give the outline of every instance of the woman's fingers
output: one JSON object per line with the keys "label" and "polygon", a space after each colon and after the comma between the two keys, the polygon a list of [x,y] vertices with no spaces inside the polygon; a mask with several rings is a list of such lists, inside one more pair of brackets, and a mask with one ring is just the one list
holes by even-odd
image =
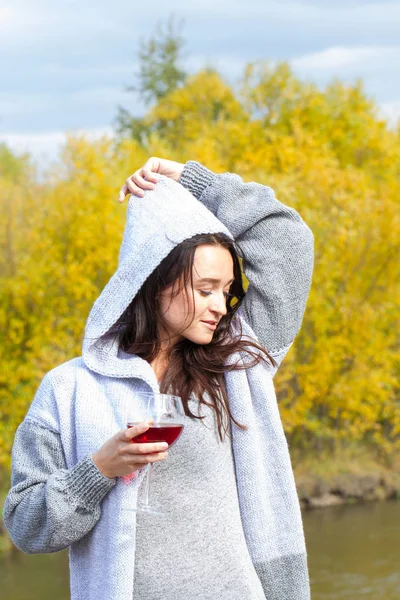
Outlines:
{"label": "woman's fingers", "polygon": [[124,442],[132,442],[132,439],[143,433],[149,429],[150,425],[150,421],[144,421],[136,424],[120,431],[117,435],[116,433],[117,438]]}
{"label": "woman's fingers", "polygon": [[124,201],[126,196],[129,192],[129,191],[126,185],[123,185],[120,190],[118,199],[120,203]]}
{"label": "woman's fingers", "polygon": [[[119,202],[123,202],[128,194],[132,194],[139,197],[144,197],[144,191],[138,185],[134,183],[133,178],[137,174],[135,174],[125,180],[125,184],[121,187],[118,198]],[[153,189],[151,188],[145,188],[148,189]]]}
{"label": "woman's fingers", "polygon": [[155,453],[144,455],[134,455],[134,457],[131,457],[129,463],[133,465],[138,464],[143,464],[143,465],[159,461],[164,460],[168,457],[168,452],[161,452],[163,453],[157,452],[159,453]]}
{"label": "woman's fingers", "polygon": [[139,171],[138,171],[131,176],[131,180],[140,188],[144,190],[150,190],[154,189],[154,183],[151,181],[147,181],[142,175],[143,170]]}
{"label": "woman's fingers", "polygon": [[157,175],[163,175],[178,182],[185,164],[155,157],[150,157],[144,165],[125,181],[125,184],[121,187],[119,195],[119,201],[123,202],[127,194],[132,194],[138,197],[143,197],[146,190],[152,190],[159,179]]}
{"label": "woman's fingers", "polygon": [[144,192],[133,180],[134,175],[130,176],[127,180],[126,178],[125,185],[128,189],[128,193],[141,197],[144,195]]}
{"label": "woman's fingers", "polygon": [[[124,443],[120,449],[120,453],[126,453],[138,455],[147,455],[155,453],[165,452],[168,448],[168,443],[164,441],[160,442],[136,442],[135,438],[148,430],[153,421],[152,419],[148,421],[139,423],[119,432],[118,436]],[[130,442],[127,446],[126,442]]]}
{"label": "woman's fingers", "polygon": [[129,462],[133,462],[133,464],[146,464],[164,460],[168,457],[168,450],[167,452],[168,445],[165,441],[160,443],[132,443],[132,447],[129,450]]}
{"label": "woman's fingers", "polygon": [[121,187],[119,195],[119,201],[123,202],[127,194],[132,194],[139,197],[144,197],[144,190],[150,190],[154,189],[154,183],[146,180],[137,172],[130,177],[126,180],[124,185]]}
{"label": "woman's fingers", "polygon": [[123,202],[127,194],[131,193],[136,196],[140,197],[144,197],[144,190],[150,190],[154,189],[154,185],[158,182],[158,178],[154,174],[152,170],[156,167],[149,161],[148,161],[145,166],[138,170],[132,175],[126,179],[125,184],[121,187],[119,195],[119,201]]}
{"label": "woman's fingers", "polygon": [[141,169],[141,173],[145,179],[149,182],[155,183],[159,182],[157,177],[151,169],[150,165],[149,167],[147,162],[146,165]]}
{"label": "woman's fingers", "polygon": [[132,448],[129,448],[129,452],[135,454],[148,454],[165,451],[168,447],[168,444],[166,442],[146,443],[135,443],[133,439]]}

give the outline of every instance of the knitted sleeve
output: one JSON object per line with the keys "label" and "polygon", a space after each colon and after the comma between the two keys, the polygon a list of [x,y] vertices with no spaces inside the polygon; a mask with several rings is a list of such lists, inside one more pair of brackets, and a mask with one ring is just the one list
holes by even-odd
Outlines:
{"label": "knitted sleeve", "polygon": [[217,175],[195,161],[188,161],[185,166],[179,182],[208,208],[230,231],[243,254],[244,272],[250,284],[240,310],[242,316],[250,325],[260,341],[279,365],[292,343],[300,328],[311,283],[313,266],[313,234],[295,210],[279,202],[271,188],[257,183],[244,183],[239,176],[229,173]]}
{"label": "knitted sleeve", "polygon": [[29,419],[25,419],[17,429],[12,454],[12,486],[5,501],[3,518],[12,540],[17,547],[26,553],[48,553],[62,550],[83,537],[94,527],[101,515],[101,501],[115,484],[115,479],[106,478],[97,468],[89,455],[71,469],[67,470],[59,434]]}

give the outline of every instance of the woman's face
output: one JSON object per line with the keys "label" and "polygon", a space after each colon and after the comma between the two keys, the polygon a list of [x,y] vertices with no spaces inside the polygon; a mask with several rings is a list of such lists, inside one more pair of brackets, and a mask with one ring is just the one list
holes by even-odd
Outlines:
{"label": "woman's face", "polygon": [[171,298],[172,286],[163,291],[160,302],[161,306],[161,339],[169,338],[170,343],[174,344],[185,338],[199,344],[206,344],[210,343],[217,325],[221,318],[227,313],[226,302],[229,295],[229,290],[234,278],[234,268],[232,256],[226,248],[214,245],[200,245],[195,252],[193,270],[193,291],[190,285],[186,288],[182,288],[177,295]]}

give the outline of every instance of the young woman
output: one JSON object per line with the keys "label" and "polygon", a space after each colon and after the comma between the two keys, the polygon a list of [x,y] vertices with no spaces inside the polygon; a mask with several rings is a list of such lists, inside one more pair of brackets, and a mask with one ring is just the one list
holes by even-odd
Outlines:
{"label": "young woman", "polygon": [[[300,328],[311,280],[314,238],[298,214],[278,201],[270,188],[256,183],[244,183],[239,176],[227,173],[218,176],[197,162],[178,163],[153,157],[121,187],[120,200],[132,193],[118,268],[94,305],[87,322],[82,356],[61,365],[46,375],[24,420],[17,430],[13,450],[12,486],[5,503],[4,520],[15,544],[25,552],[40,553],[70,548],[71,594],[72,600],[265,600],[309,600],[309,591],[306,554],[300,513],[288,451],[271,380]],[[164,443],[132,444],[130,440],[149,427],[147,422],[127,430],[126,412],[135,391],[171,392],[182,397],[187,417],[183,434],[169,456]],[[151,498],[169,509],[163,518],[129,511],[142,493],[143,466],[155,461]],[[249,284],[246,294],[243,288],[239,255]],[[123,477],[137,472],[128,486]]]}

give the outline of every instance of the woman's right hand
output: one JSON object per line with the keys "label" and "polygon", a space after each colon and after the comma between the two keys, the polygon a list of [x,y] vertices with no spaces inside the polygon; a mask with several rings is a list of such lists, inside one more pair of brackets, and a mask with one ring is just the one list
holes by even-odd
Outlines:
{"label": "woman's right hand", "polygon": [[163,460],[169,455],[167,451],[168,446],[167,442],[147,443],[133,443],[132,439],[146,431],[150,425],[148,422],[143,422],[130,428],[122,430],[109,439],[97,452],[92,455],[92,459],[97,467],[106,477],[110,478],[121,477],[132,473],[150,463]]}
{"label": "woman's right hand", "polygon": [[152,190],[158,180],[153,173],[161,174],[178,182],[184,168],[184,164],[169,160],[156,157],[152,157],[147,160],[144,166],[135,171],[131,176],[126,179],[125,184],[121,187],[119,195],[119,201],[123,202],[127,194],[131,194],[138,197],[143,197],[145,190]]}

